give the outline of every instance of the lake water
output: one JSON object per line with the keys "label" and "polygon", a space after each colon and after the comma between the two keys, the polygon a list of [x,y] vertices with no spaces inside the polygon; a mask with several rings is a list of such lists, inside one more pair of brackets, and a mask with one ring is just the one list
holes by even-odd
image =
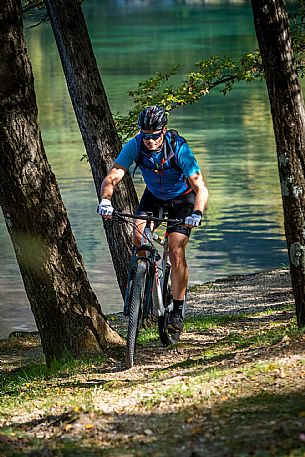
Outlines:
{"label": "lake water", "polygon": [[[189,142],[205,175],[210,193],[210,200],[202,228],[193,232],[188,251],[191,284],[209,281],[232,274],[250,273],[287,264],[287,259],[274,139],[266,89],[264,83],[255,82],[250,84],[240,84],[227,96],[212,92],[197,104],[171,113],[170,127],[176,128]],[[139,82],[157,71],[165,71],[170,65],[180,63],[179,75],[192,70],[194,62],[216,55],[238,56],[256,48],[251,9],[247,1],[181,2],[167,1],[157,2],[88,0],[83,7],[95,53],[112,110],[126,113],[131,104],[127,91],[135,88]],[[26,32],[33,67],[42,134],[47,154],[58,181],[63,199],[94,290],[98,297],[105,313],[120,311],[122,304],[101,223],[96,213],[97,199],[88,164],[80,159],[84,150],[67,90],[51,29],[47,23]],[[9,237],[1,213],[0,224],[0,305],[1,310],[0,337],[5,337],[13,330],[35,330],[35,326]],[[138,180],[135,185],[140,193],[143,186]]]}

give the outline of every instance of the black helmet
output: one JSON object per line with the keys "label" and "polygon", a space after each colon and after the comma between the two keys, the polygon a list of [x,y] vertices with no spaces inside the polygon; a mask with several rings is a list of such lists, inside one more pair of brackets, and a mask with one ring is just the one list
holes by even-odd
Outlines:
{"label": "black helmet", "polygon": [[167,123],[167,116],[164,109],[158,105],[154,105],[146,108],[139,114],[138,119],[138,125],[139,129],[146,130],[150,130],[152,131],[157,130],[161,130]]}

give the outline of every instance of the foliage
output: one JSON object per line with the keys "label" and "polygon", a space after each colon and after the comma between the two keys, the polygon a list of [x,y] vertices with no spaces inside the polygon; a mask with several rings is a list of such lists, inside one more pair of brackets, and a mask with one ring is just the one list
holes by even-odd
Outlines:
{"label": "foliage", "polygon": [[301,77],[304,77],[305,51],[305,42],[304,38],[305,34],[305,0],[297,0],[297,11],[290,15],[290,22],[293,45],[296,61],[297,70]]}
{"label": "foliage", "polygon": [[[242,81],[250,82],[255,79],[264,79],[261,57],[258,50],[250,53],[245,54],[239,59],[235,60],[229,57],[214,56],[196,63],[194,70],[188,73],[180,84],[172,85],[168,83],[175,76],[180,65],[172,67],[164,73],[158,72],[143,82],[139,83],[137,89],[128,93],[133,102],[133,108],[125,115],[118,113],[114,116],[119,135],[124,143],[137,132],[137,115],[146,106],[157,104],[164,107],[168,114],[173,109],[195,103],[203,96],[208,95],[212,89],[217,89],[224,95],[231,91],[235,83]],[[304,73],[305,31],[305,0],[296,1],[297,10],[290,15],[292,38],[298,72],[303,77]],[[29,19],[36,21],[35,26],[47,20],[46,13],[43,0],[23,0],[23,11]]]}
{"label": "foliage", "polygon": [[25,0],[22,2],[23,6],[23,11],[26,12],[32,9],[39,8],[43,7],[44,5],[44,1],[42,0]]}
{"label": "foliage", "polygon": [[[169,79],[177,73],[178,65],[169,69],[169,71],[163,74],[159,72],[145,81],[139,83],[137,90],[128,92],[133,101],[133,108],[125,115],[119,115],[115,117],[118,131],[123,141],[127,140],[137,132],[137,114],[146,106],[156,104],[164,107],[168,113],[173,109],[195,103],[203,96],[207,95],[212,89],[217,89],[224,95],[231,91],[235,83],[242,81],[250,82],[255,79],[263,79],[264,75],[260,52],[256,51],[243,55],[240,59],[234,60],[229,57],[214,56],[195,64],[195,70],[188,73],[183,81],[175,87],[168,84]],[[304,77],[305,29],[305,0],[297,1],[296,13],[290,14],[291,33],[297,69],[300,76]]]}
{"label": "foliage", "polygon": [[244,54],[239,60],[234,60],[228,57],[222,57],[216,56],[196,63],[195,70],[187,74],[186,78],[180,85],[174,86],[168,84],[169,79],[177,74],[178,65],[170,68],[168,72],[164,74],[158,72],[153,76],[144,81],[139,83],[137,90],[128,92],[133,101],[133,108],[124,116],[118,114],[115,118],[119,133],[123,141],[125,141],[136,133],[137,129],[137,117],[139,112],[145,106],[156,104],[163,106],[168,113],[173,109],[197,102],[201,97],[207,95],[213,88],[218,88],[221,93],[225,94],[231,90],[236,82],[243,81],[249,82],[256,78],[263,78],[263,73],[261,60],[258,50],[257,52]]}
{"label": "foliage", "polygon": [[45,5],[43,0],[24,0],[22,3],[22,10],[23,14],[29,21],[34,22],[36,23],[29,28],[35,27],[48,20],[48,17],[46,11]]}

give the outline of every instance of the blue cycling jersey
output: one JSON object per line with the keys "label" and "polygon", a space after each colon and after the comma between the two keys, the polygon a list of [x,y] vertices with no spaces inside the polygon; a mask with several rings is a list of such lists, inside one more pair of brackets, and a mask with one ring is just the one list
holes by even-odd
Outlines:
{"label": "blue cycling jersey", "polygon": [[[137,160],[139,153],[143,156],[142,162],[139,166],[147,187],[156,198],[163,200],[170,200],[186,192],[189,187],[187,182],[187,178],[199,172],[200,168],[190,148],[183,138],[178,135],[176,139],[175,151],[172,151],[170,143],[170,133],[166,132],[164,144],[161,151],[156,153],[151,152],[146,149],[144,145],[140,134],[137,135],[126,144],[124,146],[115,162],[119,165],[127,169]],[[170,159],[174,155],[177,166],[172,166]]]}

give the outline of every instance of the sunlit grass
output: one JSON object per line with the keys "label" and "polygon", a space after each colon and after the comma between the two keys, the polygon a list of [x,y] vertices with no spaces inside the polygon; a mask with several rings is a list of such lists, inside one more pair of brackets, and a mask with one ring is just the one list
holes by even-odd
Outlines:
{"label": "sunlit grass", "polygon": [[247,330],[247,331],[232,332],[222,340],[222,344],[229,344],[233,345],[237,349],[249,348],[255,346],[267,346],[267,345],[271,346],[278,343],[286,336],[290,338],[294,337],[298,337],[304,334],[305,328],[298,328],[294,320],[292,322],[284,323],[276,323],[276,325],[268,328],[265,328],[260,331]]}
{"label": "sunlit grass", "polygon": [[[70,360],[59,363],[53,363],[49,369],[44,363],[32,364],[3,375],[0,379],[1,394],[0,399],[0,413],[6,416],[12,411],[21,407],[29,411],[37,404],[47,413],[54,407],[61,408],[76,408],[80,406],[85,409],[93,408],[96,395],[103,396],[110,390],[114,392],[120,390],[120,383],[89,381],[105,361],[105,356],[92,359]],[[222,337],[210,342],[193,358],[176,363],[173,356],[173,364],[165,370],[157,370],[152,376],[152,380],[165,379],[173,369],[184,369],[193,370],[198,382],[206,384],[225,375],[228,371],[217,367],[218,362],[229,360],[238,352],[258,347],[269,347],[280,342],[286,336],[291,339],[296,338],[304,334],[304,329],[298,329],[294,316],[288,316],[284,314],[282,320],[280,314],[284,309],[279,310],[270,308],[259,313],[230,314],[213,316],[188,316],[185,320],[185,327],[187,332],[208,332],[213,329],[219,328],[219,332],[230,327],[230,333],[224,332]],[[138,339],[138,344],[146,346],[159,341],[158,329],[156,325],[141,330]],[[255,317],[273,314],[277,317],[274,321],[271,317],[263,328],[259,329],[258,325],[250,326],[248,321]],[[179,386],[169,388],[162,396],[171,401],[175,396],[179,397]],[[186,398],[193,391],[189,385],[190,391],[183,387]],[[150,401],[151,405],[157,404],[159,395],[156,391],[156,400]],[[79,388],[86,385],[85,390]],[[263,367],[257,367],[258,372]]]}
{"label": "sunlit grass", "polygon": [[[246,314],[226,314],[228,315],[210,316],[197,316],[187,317],[184,322],[184,327],[185,331],[190,332],[202,332],[212,328],[221,327],[231,322],[243,319]],[[138,336],[137,343],[143,346],[147,345],[151,343],[159,340],[159,335],[157,325],[147,328],[142,328]]]}
{"label": "sunlit grass", "polygon": [[234,313],[230,314],[217,315],[213,315],[193,316],[186,317],[184,324],[185,324],[185,330],[190,332],[195,331],[202,332],[200,331],[205,331],[211,328],[221,327],[226,325],[226,324],[244,319],[248,315],[245,313],[238,313],[240,314]]}
{"label": "sunlit grass", "polygon": [[[226,419],[226,428],[222,430],[223,440],[230,439],[242,417],[247,417],[250,423],[242,422],[241,442],[236,444],[236,449],[242,448],[244,436],[248,439],[247,431],[251,429],[252,414],[255,410],[258,431],[268,421],[271,410],[277,424],[286,413],[286,406],[291,406],[289,416],[302,414],[305,409],[299,404],[297,395],[287,402],[283,396],[282,406],[278,404],[278,393],[272,394],[277,374],[285,371],[285,359],[280,356],[266,361],[255,355],[261,353],[251,349],[262,348],[265,355],[283,339],[291,344],[304,334],[304,329],[298,329],[294,315],[285,313],[284,308],[270,309],[257,313],[230,314],[215,316],[189,316],[185,319],[187,332],[209,334],[207,343],[202,339],[199,349],[185,357],[176,359],[174,350],[172,362],[137,381],[127,375],[119,379],[107,369],[109,377],[105,375],[105,357],[81,360],[67,360],[63,363],[54,363],[49,369],[42,363],[33,364],[6,374],[1,380],[0,415],[7,424],[15,424],[15,418],[21,416],[29,418],[43,415],[47,417],[61,416],[67,412],[78,419],[78,426],[85,427],[81,419],[86,413],[89,420],[103,423],[105,419],[101,411],[109,398],[114,404],[129,397],[128,408],[134,408],[135,414],[141,411],[139,418],[150,417],[157,411],[156,418],[162,418],[162,412],[171,411],[167,418],[167,423],[173,411],[179,423],[188,426],[195,436],[205,430],[206,419],[211,420],[209,411],[213,411],[212,419],[217,421]],[[154,347],[159,339],[157,325],[140,330],[139,344]],[[3,435],[29,443],[29,448],[35,448],[34,437],[18,435],[19,427],[2,427]],[[78,455],[70,442],[62,441],[61,455]],[[270,396],[262,396],[260,387],[270,390]],[[297,369],[302,372],[305,362],[300,361]],[[154,431],[154,421],[145,428]],[[202,428],[198,427],[198,416],[202,423]],[[249,438],[250,445],[256,441]],[[48,427],[47,420],[43,427]],[[286,455],[282,453],[273,455]]]}
{"label": "sunlit grass", "polygon": [[[190,315],[185,318],[184,323],[184,328],[186,332],[207,332],[211,329],[221,328],[233,323],[238,323],[241,325],[248,320],[256,319],[264,316],[279,315],[284,312],[289,312],[293,311],[293,304],[279,308],[267,308],[263,310],[250,313],[245,312],[241,313],[231,313],[215,315],[199,315],[194,316]],[[265,342],[271,344],[284,336],[284,329],[288,322],[292,326],[290,330],[293,334],[294,331],[298,332],[296,325],[296,319],[293,315],[289,320],[285,319],[272,322],[272,332],[265,331],[259,332],[255,331],[256,335],[252,337],[247,333],[231,332],[229,337],[223,340],[226,343],[235,344],[241,348]],[[159,335],[157,325],[153,325],[146,328],[142,328],[139,333],[137,343],[142,346],[150,345],[150,343],[159,341]]]}
{"label": "sunlit grass", "polygon": [[154,327],[141,330],[138,337],[137,342],[139,345],[146,346],[152,342],[159,341],[159,335],[157,327],[158,326],[154,326]]}

